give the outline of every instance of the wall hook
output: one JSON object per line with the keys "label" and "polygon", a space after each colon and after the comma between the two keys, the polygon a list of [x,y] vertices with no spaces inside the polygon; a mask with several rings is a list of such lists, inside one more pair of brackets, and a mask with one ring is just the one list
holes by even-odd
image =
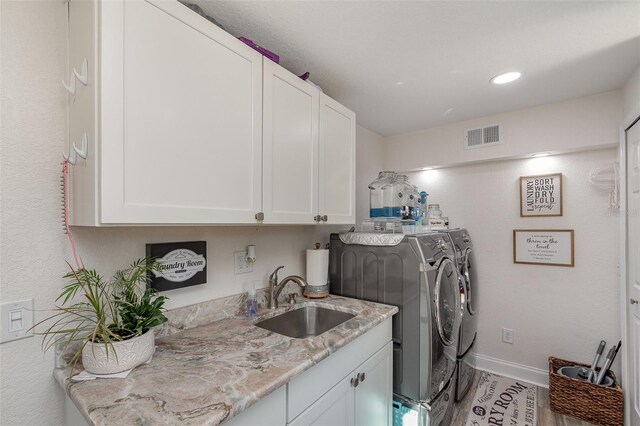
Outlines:
{"label": "wall hook", "polygon": [[66,156],[68,155],[63,154],[63,157],[69,164],[74,165],[76,164],[77,160],[77,158],[75,150],[71,150],[70,155]]}
{"label": "wall hook", "polygon": [[63,154],[63,157],[69,164],[74,165],[77,163],[77,158],[78,156],[86,160],[88,153],[88,138],[86,133],[84,133],[81,140],[81,147],[79,148],[73,143],[69,155]]}
{"label": "wall hook", "polygon": [[65,83],[63,79],[62,84],[65,89],[72,95],[75,95],[76,88],[75,77],[72,73],[69,80],[69,84]]}
{"label": "wall hook", "polygon": [[70,76],[68,84],[62,81],[63,86],[71,95],[75,95],[76,89],[76,79],[86,86],[88,83],[88,60],[84,58],[82,65],[82,72],[78,73],[77,69],[73,67],[72,73]]}
{"label": "wall hook", "polygon": [[81,82],[85,87],[88,83],[88,60],[86,59],[85,58],[82,64],[82,72],[80,75],[78,72],[74,67],[73,72],[77,80]]}

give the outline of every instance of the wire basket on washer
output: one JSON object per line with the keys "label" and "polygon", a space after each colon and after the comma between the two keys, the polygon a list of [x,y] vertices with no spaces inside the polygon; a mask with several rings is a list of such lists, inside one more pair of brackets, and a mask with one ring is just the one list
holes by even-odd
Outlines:
{"label": "wire basket on washer", "polygon": [[590,369],[589,365],[552,357],[549,357],[549,394],[551,409],[557,412],[582,419],[603,426],[619,426],[623,424],[623,391],[617,382],[614,373],[610,371],[606,374],[614,380],[614,386],[606,387],[564,376],[557,373],[560,367],[579,365]]}

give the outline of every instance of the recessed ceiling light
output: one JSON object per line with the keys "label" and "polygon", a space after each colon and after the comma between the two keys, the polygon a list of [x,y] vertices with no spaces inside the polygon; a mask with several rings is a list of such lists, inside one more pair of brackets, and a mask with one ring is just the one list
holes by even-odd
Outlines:
{"label": "recessed ceiling light", "polygon": [[491,83],[500,85],[512,82],[518,79],[522,76],[522,72],[513,71],[512,72],[508,72],[500,74],[496,76],[491,79]]}
{"label": "recessed ceiling light", "polygon": [[540,153],[536,153],[531,155],[531,157],[542,157],[551,155],[551,152],[542,152]]}

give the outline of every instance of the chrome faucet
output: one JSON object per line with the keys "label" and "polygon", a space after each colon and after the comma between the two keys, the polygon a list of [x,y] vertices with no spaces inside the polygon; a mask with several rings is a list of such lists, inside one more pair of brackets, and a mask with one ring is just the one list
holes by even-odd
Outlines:
{"label": "chrome faucet", "polygon": [[276,309],[278,306],[277,299],[287,283],[291,281],[297,284],[301,289],[307,286],[306,280],[299,276],[295,275],[287,276],[279,283],[277,274],[280,269],[284,268],[284,266],[279,266],[269,277],[269,293],[270,297],[269,304],[269,309]]}

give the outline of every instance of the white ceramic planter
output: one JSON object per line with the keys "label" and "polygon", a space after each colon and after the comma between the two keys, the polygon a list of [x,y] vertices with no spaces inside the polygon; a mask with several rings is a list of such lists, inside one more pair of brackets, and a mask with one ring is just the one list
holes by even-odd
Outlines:
{"label": "white ceramic planter", "polygon": [[89,372],[95,374],[112,374],[131,369],[150,360],[153,355],[155,347],[155,336],[153,330],[150,330],[144,334],[135,338],[113,343],[108,345],[101,344],[89,343],[83,348],[82,355],[82,360],[84,368]]}

